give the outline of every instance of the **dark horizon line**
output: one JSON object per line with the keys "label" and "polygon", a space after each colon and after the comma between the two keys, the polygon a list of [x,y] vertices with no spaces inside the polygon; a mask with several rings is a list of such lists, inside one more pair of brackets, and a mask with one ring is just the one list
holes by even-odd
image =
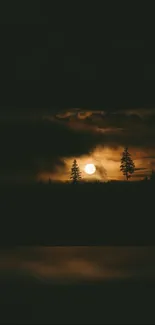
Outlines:
{"label": "dark horizon line", "polygon": [[[37,185],[41,185],[39,184],[46,185],[52,185],[56,184],[61,185],[71,185],[74,183],[70,180],[63,181],[59,180],[53,180],[50,179],[46,180],[31,180],[26,182],[26,181],[11,182],[7,181],[9,182],[4,181],[0,183],[0,186],[3,185],[24,185],[32,184]],[[104,185],[110,183],[128,183],[126,184],[140,183],[146,181],[147,181],[150,183],[152,183],[151,179],[146,176],[145,175],[143,179],[125,180],[109,180],[105,181],[99,180],[91,180],[93,181],[87,180],[80,180],[77,182],[79,186],[80,185],[87,184],[85,185],[92,184],[100,184]]]}

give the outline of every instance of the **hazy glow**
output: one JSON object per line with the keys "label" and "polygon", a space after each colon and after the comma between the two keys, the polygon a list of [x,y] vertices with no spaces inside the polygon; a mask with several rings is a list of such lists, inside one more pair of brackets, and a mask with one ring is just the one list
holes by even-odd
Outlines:
{"label": "hazy glow", "polygon": [[[115,148],[98,146],[92,151],[86,155],[69,157],[64,157],[62,160],[64,164],[56,167],[54,172],[48,172],[43,171],[38,174],[38,180],[48,181],[50,177],[51,180],[58,181],[56,180],[63,181],[68,181],[70,178],[71,167],[74,159],[76,159],[78,163],[81,173],[82,179],[88,181],[93,181],[100,180],[98,181],[119,180],[124,180],[124,176],[120,171],[120,161],[122,152],[124,148],[120,146],[120,147]],[[145,150],[141,148],[131,147],[130,150],[137,169],[130,181],[143,179],[145,175],[150,175],[150,171],[154,168],[155,162],[155,158],[150,159],[150,157],[154,157],[154,150],[149,148]],[[85,172],[85,168],[87,164],[95,164],[95,173],[89,174]]]}
{"label": "hazy glow", "polygon": [[[70,281],[82,279],[95,280],[100,280],[122,278],[133,278],[138,276],[150,279],[151,277],[155,279],[155,246],[145,246],[141,247],[131,246],[114,246],[70,246],[65,247],[63,246],[59,247],[31,246],[27,247],[22,246],[18,246],[13,249],[1,250],[0,259],[0,270],[3,274],[14,271],[19,272],[30,275],[38,280],[45,281],[54,280],[54,284],[57,281]],[[135,261],[135,256],[136,258],[136,264]]]}
{"label": "hazy glow", "polygon": [[95,173],[96,169],[95,165],[93,164],[88,164],[84,167],[86,168],[84,169],[87,174],[91,174],[90,175]]}

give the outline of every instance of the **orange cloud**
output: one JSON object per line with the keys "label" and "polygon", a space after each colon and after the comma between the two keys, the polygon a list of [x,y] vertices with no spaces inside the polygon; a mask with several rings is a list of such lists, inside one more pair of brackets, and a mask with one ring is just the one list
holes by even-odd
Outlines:
{"label": "orange cloud", "polygon": [[96,247],[88,247],[17,247],[11,250],[1,250],[0,265],[0,270],[7,271],[15,270],[22,273],[30,275],[35,278],[44,281],[48,281],[52,280],[56,281],[99,280],[134,277],[136,276],[151,277],[155,277],[155,247],[104,247],[100,246]]}
{"label": "orange cloud", "polygon": [[[58,166],[53,173],[46,172],[42,172],[38,177],[43,180],[48,181],[50,177],[52,180],[67,181],[70,179],[70,173],[72,162],[76,158],[81,171],[83,180],[89,181],[96,180],[104,181],[111,180],[122,180],[125,178],[120,171],[120,160],[123,149],[123,147],[118,147],[114,149],[114,148],[98,146],[89,154],[75,157],[68,157],[70,158],[65,157],[63,158],[64,166]],[[154,151],[150,149],[146,150],[142,150],[134,147],[130,149],[131,154],[135,163],[136,169],[135,173],[131,179],[132,180],[139,180],[144,178],[144,176],[150,175],[152,167],[152,161],[155,161],[155,157],[150,160],[150,158]],[[93,163],[96,167],[96,172],[91,175],[86,174],[84,170],[86,164]]]}

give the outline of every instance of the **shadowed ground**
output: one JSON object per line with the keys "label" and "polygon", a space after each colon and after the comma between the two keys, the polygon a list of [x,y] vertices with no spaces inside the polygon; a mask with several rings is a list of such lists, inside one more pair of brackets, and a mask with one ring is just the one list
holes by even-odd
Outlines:
{"label": "shadowed ground", "polygon": [[1,242],[7,244],[22,244],[73,245],[94,245],[98,244],[119,245],[142,245],[155,244],[154,233],[154,211],[155,207],[154,202],[154,183],[148,182],[132,182],[128,184],[117,182],[116,183],[98,184],[84,184],[75,186],[63,184],[62,185],[56,184],[47,185],[39,184],[20,186],[0,187],[0,213],[1,217],[0,238]]}

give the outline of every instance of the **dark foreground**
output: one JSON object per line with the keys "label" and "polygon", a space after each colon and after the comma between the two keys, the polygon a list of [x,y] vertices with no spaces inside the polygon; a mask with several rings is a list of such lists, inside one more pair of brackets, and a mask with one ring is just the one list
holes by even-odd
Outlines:
{"label": "dark foreground", "polygon": [[49,184],[45,185],[41,184],[36,184],[24,186],[1,186],[0,191],[0,214],[1,218],[0,237],[1,243],[10,244],[15,244],[68,245],[99,245],[103,244],[114,245],[140,245],[155,244],[154,227],[155,205],[154,194],[155,188],[154,184],[149,182],[113,183],[101,184],[65,185]]}
{"label": "dark foreground", "polygon": [[104,283],[93,284],[88,283],[75,285],[49,285],[33,281],[34,280],[25,278],[23,281],[18,279],[1,281],[0,300],[0,322],[4,324],[6,323],[17,324],[102,324],[106,323],[111,324],[154,324],[155,320],[154,305],[155,283],[137,280],[133,281],[111,281]]}

